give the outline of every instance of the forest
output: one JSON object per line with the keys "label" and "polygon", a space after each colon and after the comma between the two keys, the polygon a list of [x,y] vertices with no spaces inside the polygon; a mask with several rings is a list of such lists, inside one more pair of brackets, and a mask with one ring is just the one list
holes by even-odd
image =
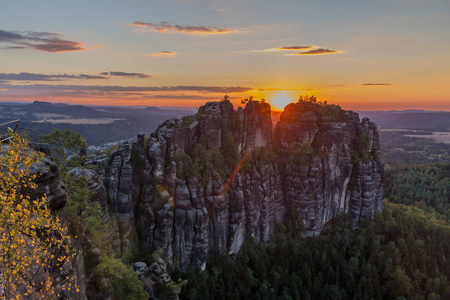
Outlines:
{"label": "forest", "polygon": [[237,257],[213,254],[209,259],[206,271],[198,274],[191,270],[184,274],[177,270],[172,276],[187,279],[188,283],[182,290],[181,299],[450,299],[450,285],[449,281],[450,267],[448,260],[450,253],[450,228],[446,222],[437,220],[419,208],[385,201],[383,212],[377,212],[373,220],[356,229],[349,226],[345,215],[330,224],[329,229],[318,236],[303,238],[301,230],[292,226],[279,226],[268,245],[248,242]]}
{"label": "forest", "polygon": [[450,181],[450,164],[429,164],[427,165],[418,165],[407,168],[403,168],[392,170],[388,170],[386,174],[385,188],[386,196],[391,202],[409,205],[414,205],[431,214],[438,219],[446,221],[448,223],[450,219],[450,205],[449,201]]}
{"label": "forest", "polygon": [[[180,299],[450,299],[450,228],[449,224],[450,210],[450,165],[448,161],[448,145],[423,139],[410,138],[398,133],[384,133],[381,138],[388,141],[383,147],[383,158],[386,162],[385,197],[384,210],[376,213],[372,221],[368,220],[358,228],[352,228],[345,214],[333,221],[319,236],[307,237],[302,234],[302,229],[290,224],[278,227],[269,244],[265,245],[249,241],[237,256],[212,254],[208,261],[206,271],[198,274],[191,269],[184,273],[176,269],[172,276],[176,279],[188,280],[180,295]],[[430,163],[426,156],[434,152],[439,163]],[[418,151],[411,153],[404,149]]]}

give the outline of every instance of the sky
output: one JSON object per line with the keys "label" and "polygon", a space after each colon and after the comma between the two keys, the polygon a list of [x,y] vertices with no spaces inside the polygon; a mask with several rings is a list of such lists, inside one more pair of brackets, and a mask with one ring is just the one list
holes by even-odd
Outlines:
{"label": "sky", "polygon": [[77,104],[197,107],[209,101],[217,101],[228,95],[234,104],[239,105],[242,98],[266,99],[277,110],[302,95],[311,95],[351,110],[400,110],[409,109],[450,110],[450,0],[378,0],[374,1],[354,0],[239,0],[217,1],[195,0],[0,0],[0,101],[44,101]]}

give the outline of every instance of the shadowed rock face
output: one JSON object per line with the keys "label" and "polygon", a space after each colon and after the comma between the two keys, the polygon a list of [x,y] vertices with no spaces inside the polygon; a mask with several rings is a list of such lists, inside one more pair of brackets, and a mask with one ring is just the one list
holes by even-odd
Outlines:
{"label": "shadowed rock face", "polygon": [[47,200],[52,210],[58,210],[64,207],[66,203],[66,187],[60,174],[58,170],[58,165],[50,159],[46,157],[42,160],[33,164],[30,170],[30,175],[37,175],[35,182],[38,186],[36,190],[32,191],[32,196],[37,197],[47,196]]}
{"label": "shadowed rock face", "polygon": [[141,133],[136,142],[121,144],[119,150],[111,155],[104,177],[110,210],[118,216],[121,239],[121,253],[127,250],[132,230],[136,229],[141,247],[149,254],[160,246],[167,261],[184,269],[190,266],[203,270],[209,251],[237,253],[247,239],[252,238],[257,242],[267,242],[277,222],[292,221],[303,224],[310,235],[321,231],[329,220],[345,212],[355,226],[365,217],[373,217],[375,210],[381,210],[384,173],[382,161],[378,157],[380,147],[376,125],[367,119],[360,121],[358,114],[312,103],[288,104],[273,131],[269,104],[250,101],[244,109],[235,110],[229,100],[219,102],[211,102],[199,108],[197,115],[181,119],[168,119],[146,140]]}

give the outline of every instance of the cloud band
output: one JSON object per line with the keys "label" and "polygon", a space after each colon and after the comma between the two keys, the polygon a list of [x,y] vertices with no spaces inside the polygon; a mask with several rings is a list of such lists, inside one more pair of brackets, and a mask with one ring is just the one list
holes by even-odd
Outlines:
{"label": "cloud band", "polygon": [[135,27],[148,28],[154,31],[159,32],[168,32],[172,33],[176,32],[186,34],[224,34],[232,32],[227,28],[222,28],[211,26],[207,26],[179,25],[168,22],[152,23],[154,22],[134,22],[127,26]]}
{"label": "cloud band", "polygon": [[16,46],[7,46],[2,49],[32,49],[47,52],[64,52],[79,51],[86,50],[86,48],[83,48],[84,44],[78,42],[62,39],[62,35],[54,33],[28,31],[24,32],[0,30],[0,42],[12,44]]}

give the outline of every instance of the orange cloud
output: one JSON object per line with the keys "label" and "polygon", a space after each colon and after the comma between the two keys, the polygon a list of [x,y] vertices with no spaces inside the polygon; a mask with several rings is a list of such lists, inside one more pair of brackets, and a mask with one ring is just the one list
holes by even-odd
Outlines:
{"label": "orange cloud", "polygon": [[168,22],[152,23],[154,22],[134,22],[128,26],[136,27],[147,28],[153,31],[160,32],[167,32],[172,33],[176,32],[186,34],[224,34],[232,32],[227,28],[220,28],[212,26],[203,26],[183,25],[179,25]]}
{"label": "orange cloud", "polygon": [[160,52],[151,54],[153,55],[151,56],[162,57],[172,57],[177,55],[177,52],[167,51],[162,51]]}
{"label": "orange cloud", "polygon": [[286,56],[305,55],[311,55],[326,54],[339,53],[343,51],[337,50],[333,50],[320,47],[311,45],[301,45],[299,46],[285,46],[281,47],[264,49],[260,50],[252,50],[252,52],[265,52],[286,51],[291,51],[304,50],[308,50],[306,51],[289,54],[285,54]]}

